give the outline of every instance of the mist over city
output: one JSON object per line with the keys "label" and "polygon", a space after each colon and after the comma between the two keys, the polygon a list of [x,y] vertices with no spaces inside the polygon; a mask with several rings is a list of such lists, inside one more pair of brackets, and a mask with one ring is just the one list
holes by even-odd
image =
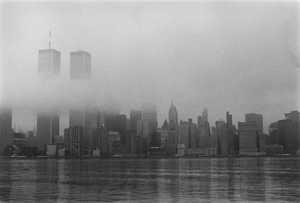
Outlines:
{"label": "mist over city", "polygon": [[[112,99],[119,108],[120,112],[129,116],[130,109],[141,109],[143,103],[150,102],[157,105],[159,127],[167,117],[168,109],[173,101],[178,110],[180,120],[196,119],[205,107],[208,109],[210,122],[225,118],[226,111],[231,111],[234,123],[244,120],[244,114],[253,112],[263,114],[265,131],[270,123],[284,117],[284,113],[299,108],[299,4],[292,2],[240,2],[236,1],[224,2],[213,1],[169,2],[150,2],[146,1],[130,2],[23,2],[9,2],[3,1],[1,7],[1,104],[13,107],[13,124],[25,130],[32,130],[36,123],[36,112],[40,109],[45,109],[55,106],[61,111],[61,132],[68,124],[69,108],[88,103],[92,106],[105,107]],[[38,50],[49,48],[49,39],[52,47],[61,53],[60,76],[50,81],[38,79]],[[70,52],[83,50],[91,53],[91,78],[87,81],[70,81]],[[51,30],[51,39],[48,38]]]}
{"label": "mist over city", "polygon": [[0,6],[0,202],[185,202],[299,202],[300,170],[300,6],[299,1],[231,0],[150,1],[146,0],[113,1],[15,1],[1,0]]}

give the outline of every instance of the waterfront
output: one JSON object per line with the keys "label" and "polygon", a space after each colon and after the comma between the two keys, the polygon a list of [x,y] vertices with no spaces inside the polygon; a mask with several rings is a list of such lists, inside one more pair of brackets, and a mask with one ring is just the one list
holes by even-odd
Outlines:
{"label": "waterfront", "polygon": [[300,198],[300,157],[200,157],[202,158],[146,159],[123,158],[119,159],[13,159],[0,159],[0,202],[13,201],[38,201],[51,200],[55,202],[75,201],[120,202],[218,202],[252,201],[263,202],[298,202]]}

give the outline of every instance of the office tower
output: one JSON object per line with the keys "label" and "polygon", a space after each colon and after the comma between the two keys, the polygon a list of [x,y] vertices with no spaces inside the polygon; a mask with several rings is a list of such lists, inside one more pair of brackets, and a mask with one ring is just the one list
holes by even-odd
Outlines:
{"label": "office tower", "polygon": [[228,153],[231,154],[236,154],[240,153],[238,151],[239,146],[238,141],[238,135],[235,135],[236,129],[234,125],[233,124],[232,119],[232,115],[227,112],[226,113],[226,117],[227,133],[228,139],[227,137],[228,143]]}
{"label": "office tower", "polygon": [[4,151],[5,147],[6,147],[13,144],[13,138],[12,119],[12,110],[9,108],[5,108],[1,107],[0,110],[0,155],[2,155]]}
{"label": "office tower", "polygon": [[127,130],[126,141],[126,150],[128,154],[136,154],[137,150],[137,139],[136,132],[135,132],[132,130]]}
{"label": "office tower", "polygon": [[[170,127],[168,123],[166,118],[162,126],[162,129],[169,130],[170,128]],[[175,129],[174,127],[173,129]]]}
{"label": "office tower", "polygon": [[145,138],[149,138],[150,134],[152,130],[157,128],[158,123],[157,122],[157,109],[155,105],[150,103],[144,103],[143,106],[143,134]]}
{"label": "office tower", "polygon": [[107,152],[107,132],[104,126],[103,126],[96,128],[93,132],[92,138],[93,137],[92,149],[95,150],[100,150],[102,154]]}
{"label": "office tower", "polygon": [[[37,146],[39,151],[46,152],[46,145],[53,144],[55,135],[59,135],[59,111],[56,109],[52,109],[54,108],[50,106],[44,110],[39,111],[37,115]],[[60,71],[60,52],[54,49],[48,48],[50,49],[39,50],[38,65],[38,73],[41,80],[45,81],[53,79],[59,75]],[[46,104],[49,101],[45,101]]]}
{"label": "office tower", "polygon": [[222,127],[224,124],[225,126],[225,121],[221,120],[217,121],[215,123],[216,132],[217,136],[220,136],[221,135]]}
{"label": "office tower", "polygon": [[130,118],[126,118],[126,130],[130,130]]}
{"label": "office tower", "polygon": [[111,127],[110,131],[114,131],[119,133],[121,137],[121,138],[120,142],[121,141],[123,145],[126,145],[126,136],[127,132],[126,127],[126,119],[127,121],[126,115],[122,114],[119,115],[116,115],[112,116],[112,120]]}
{"label": "office tower", "polygon": [[69,151],[71,156],[75,157],[79,156],[83,156],[84,149],[83,142],[83,127],[79,126],[71,126],[73,127],[66,128],[64,131],[64,141],[66,150]]}
{"label": "office tower", "polygon": [[[91,54],[85,51],[75,51],[70,53],[70,78],[73,82],[82,81],[83,81],[90,78],[91,76]],[[90,139],[91,141],[89,130],[91,118],[89,104],[83,104],[83,105],[76,108],[70,109],[69,118],[69,127],[75,126],[79,126],[83,127],[83,134],[84,150],[90,150],[92,146],[91,147]],[[95,125],[98,125],[97,121]]]}
{"label": "office tower", "polygon": [[140,110],[130,110],[130,130],[134,131],[132,132],[137,132],[137,122],[138,120],[142,120],[142,111]]}
{"label": "office tower", "polygon": [[157,124],[157,109],[155,105],[150,103],[144,103],[143,106],[143,119],[144,121],[148,121],[153,122]]}
{"label": "office tower", "polygon": [[245,114],[245,122],[255,122],[257,126],[258,130],[258,131],[263,132],[263,115],[254,113],[248,113],[250,114]]}
{"label": "office tower", "polygon": [[240,122],[238,123],[239,141],[239,154],[249,154],[247,155],[265,153],[265,135],[261,133],[258,129],[257,124],[254,122]]}
{"label": "office tower", "polygon": [[202,116],[198,116],[197,118],[198,124],[198,132],[199,136],[204,136],[205,135],[204,130],[204,122]]}
{"label": "office tower", "polygon": [[269,134],[268,139],[266,144],[271,145],[269,144],[276,145],[274,144],[279,144],[279,140],[278,127],[278,121],[274,122],[269,125]]}
{"label": "office tower", "polygon": [[118,154],[116,153],[120,151],[120,145],[121,137],[119,133],[117,132],[109,131],[108,133],[107,150],[107,154],[111,155]]}
{"label": "office tower", "polygon": [[286,113],[285,115],[286,119],[278,121],[278,134],[279,144],[284,146],[284,151],[291,154],[295,154],[298,153],[300,146],[300,112],[296,111],[292,111],[291,113]]}
{"label": "office tower", "polygon": [[176,154],[177,154],[177,144],[179,143],[178,140],[177,132],[174,130],[169,130],[168,133],[166,145],[166,154],[172,156]]}
{"label": "office tower", "polygon": [[178,113],[176,108],[173,104],[173,100],[172,103],[169,109],[169,120],[170,128],[175,129],[179,128],[178,127]]}
{"label": "office tower", "polygon": [[204,108],[203,112],[202,110],[202,114],[203,122],[207,121],[208,123],[208,112],[207,108]]}
{"label": "office tower", "polygon": [[100,127],[100,113],[98,108],[97,107],[93,107],[91,111],[90,118],[90,127],[91,127],[95,128]]}
{"label": "office tower", "polygon": [[137,123],[137,136],[142,136],[143,132],[143,121],[142,120],[138,120]]}
{"label": "office tower", "polygon": [[180,134],[179,135],[179,142],[180,144],[184,144],[186,148],[197,148],[198,146],[199,139],[195,132],[196,130],[196,124],[193,124],[192,119],[188,119],[188,122],[184,121],[180,121],[179,130]]}
{"label": "office tower", "polygon": [[150,150],[150,154],[153,155],[164,155],[164,151],[165,152],[163,148],[162,147],[161,138],[162,134],[160,133],[162,133],[161,129],[155,129],[151,132],[150,137],[149,146]]}
{"label": "office tower", "polygon": [[81,51],[81,50],[79,51],[71,52],[70,55],[70,78],[73,80],[78,80],[87,79],[91,77],[91,54],[85,51]]}
{"label": "office tower", "polygon": [[40,78],[45,80],[47,79],[51,79],[59,75],[60,71],[60,52],[54,49],[46,49],[42,50],[39,50],[38,65],[38,73]]}

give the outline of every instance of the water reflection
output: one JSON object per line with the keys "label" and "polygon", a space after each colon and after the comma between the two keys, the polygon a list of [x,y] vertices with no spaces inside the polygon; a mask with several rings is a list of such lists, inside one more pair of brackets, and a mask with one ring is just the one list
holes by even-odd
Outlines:
{"label": "water reflection", "polygon": [[42,159],[38,160],[22,159],[17,160],[11,159],[0,159],[0,201],[34,201],[38,202],[51,200],[55,202],[76,201],[105,201],[114,202],[118,201],[139,202],[147,201],[154,202],[182,202],[231,201],[281,202],[286,201],[295,202],[300,199],[300,159],[296,157],[269,157],[211,158],[207,157],[198,159],[194,158],[188,159],[64,159]]}

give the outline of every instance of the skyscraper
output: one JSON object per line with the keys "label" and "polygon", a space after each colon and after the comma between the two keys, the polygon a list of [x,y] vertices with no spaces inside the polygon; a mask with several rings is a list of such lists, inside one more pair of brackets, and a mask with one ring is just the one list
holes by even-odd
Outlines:
{"label": "skyscraper", "polygon": [[140,110],[130,110],[130,130],[134,131],[132,132],[137,132],[137,122],[138,120],[142,120],[142,111]]}
{"label": "skyscraper", "polygon": [[54,77],[59,75],[60,71],[60,52],[54,49],[46,49],[42,50],[39,50],[38,65],[38,69],[39,77],[43,79],[51,79]]}
{"label": "skyscraper", "polygon": [[[89,79],[91,76],[91,54],[85,51],[79,51],[71,52],[70,55],[70,79],[75,82],[76,81]],[[90,116],[90,108],[88,104],[82,104],[84,105],[70,110],[69,119],[69,125],[70,127],[75,126],[79,126],[83,127],[83,134],[84,150],[87,150],[91,148],[92,143],[89,143],[89,138]]]}
{"label": "skyscraper", "polygon": [[152,122],[157,123],[157,109],[155,105],[150,103],[144,103],[143,106],[143,119],[144,121],[148,121]]}
{"label": "skyscraper", "polygon": [[143,133],[146,138],[149,138],[149,136],[153,129],[156,129],[158,125],[157,120],[157,109],[155,105],[150,103],[144,103],[143,106]]}
{"label": "skyscraper", "polygon": [[[59,113],[57,109],[53,109],[53,107],[49,107],[43,111],[39,111],[37,115],[37,146],[40,151],[46,151],[46,145],[53,144],[53,140],[55,135],[59,135]],[[39,78],[44,81],[46,80],[50,80],[54,78],[59,75],[60,71],[60,52],[56,50],[49,48],[50,49],[39,50],[38,65],[38,70]]]}
{"label": "skyscraper", "polygon": [[0,108],[0,155],[2,155],[5,147],[13,144],[13,139],[12,120],[12,110],[7,108]]}
{"label": "skyscraper", "polygon": [[245,114],[245,122],[255,122],[257,126],[258,130],[258,131],[263,132],[263,115],[254,113],[248,113],[250,114]]}
{"label": "skyscraper", "polygon": [[71,80],[85,79],[91,77],[91,54],[85,51],[81,51],[82,50],[78,51],[72,52],[70,54],[70,76]]}
{"label": "skyscraper", "polygon": [[173,104],[173,100],[172,103],[169,109],[169,120],[170,128],[175,129],[179,128],[178,127],[178,113],[176,108]]}
{"label": "skyscraper", "polygon": [[202,110],[202,114],[203,122],[207,121],[208,123],[208,112],[207,108],[204,108],[203,112]]}
{"label": "skyscraper", "polygon": [[67,150],[70,152],[71,156],[82,156],[83,154],[84,147],[83,144],[83,127],[79,126],[72,126],[74,127],[66,128],[64,131],[64,141],[66,150]]}

